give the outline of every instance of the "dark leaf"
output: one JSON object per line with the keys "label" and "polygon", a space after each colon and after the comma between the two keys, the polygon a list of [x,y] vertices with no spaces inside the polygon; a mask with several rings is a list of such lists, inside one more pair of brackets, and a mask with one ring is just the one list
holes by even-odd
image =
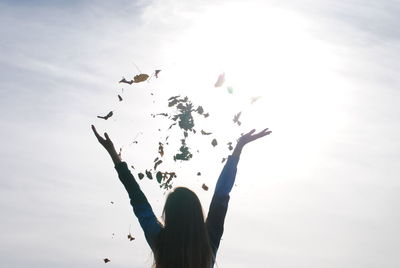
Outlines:
{"label": "dark leaf", "polygon": [[209,113],[207,113],[202,115],[206,118],[209,116]]}
{"label": "dark leaf", "polygon": [[208,186],[205,186],[207,185],[203,183],[202,188],[206,191],[208,191],[209,187],[208,189]]}
{"label": "dark leaf", "polygon": [[113,111],[111,111],[105,116],[96,116],[99,118],[106,120],[112,116],[113,116]]}
{"label": "dark leaf", "polygon": [[122,96],[118,94],[118,98],[120,102],[121,101],[124,99],[121,97]]}
{"label": "dark leaf", "polygon": [[102,260],[106,263],[110,262],[111,261],[107,258],[105,258]]}
{"label": "dark leaf", "polygon": [[112,201],[109,203],[114,204],[114,202]]}
{"label": "dark leaf", "polygon": [[158,171],[156,174],[156,178],[158,183],[160,184],[162,180],[163,176],[162,172]]}
{"label": "dark leaf", "polygon": [[135,240],[135,238],[129,233],[127,236],[127,238],[131,241]]}
{"label": "dark leaf", "polygon": [[153,179],[152,175],[150,171],[146,170],[145,172],[147,177],[151,180]]}
{"label": "dark leaf", "polygon": [[186,131],[184,131],[184,137],[187,138],[188,136],[188,132]]}
{"label": "dark leaf", "polygon": [[232,143],[233,142],[229,142],[227,143],[228,147],[229,150],[233,150]]}
{"label": "dark leaf", "polygon": [[218,144],[216,139],[214,138],[211,143],[214,147]]}
{"label": "dark leaf", "polygon": [[132,167],[130,168],[135,169],[133,165],[130,166]]}
{"label": "dark leaf", "polygon": [[163,161],[162,160],[158,160],[154,165],[154,169],[156,170],[159,164],[160,165]]}
{"label": "dark leaf", "polygon": [[152,161],[155,162],[159,160],[159,158],[157,157]]}
{"label": "dark leaf", "polygon": [[155,70],[155,77],[158,78],[158,74],[162,71],[160,70]]}
{"label": "dark leaf", "polygon": [[141,181],[144,177],[144,174],[142,173],[138,173],[138,176]]}
{"label": "dark leaf", "polygon": [[123,77],[119,82],[120,83],[126,83],[131,85],[134,81],[132,80],[129,81],[127,80]]}
{"label": "dark leaf", "polygon": [[197,176],[201,176],[201,172],[199,172],[198,171]]}
{"label": "dark leaf", "polygon": [[158,152],[161,156],[162,158],[164,154],[163,145],[160,141],[159,144]]}
{"label": "dark leaf", "polygon": [[228,158],[223,158],[221,162],[222,163],[224,163],[227,159]]}

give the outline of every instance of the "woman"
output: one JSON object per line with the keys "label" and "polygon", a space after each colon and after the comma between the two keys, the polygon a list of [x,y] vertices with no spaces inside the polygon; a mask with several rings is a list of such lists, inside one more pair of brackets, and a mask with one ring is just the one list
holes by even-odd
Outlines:
{"label": "woman", "polygon": [[242,149],[246,144],[271,133],[267,128],[253,136],[254,129],[240,138],[233,152],[229,157],[218,179],[206,221],[204,219],[201,203],[195,193],[184,187],[175,188],[167,197],[162,216],[164,224],[160,223],[155,216],[149,203],[128,168],[126,163],[121,161],[108,134],[104,133],[105,139],[97,133],[96,129],[92,124],[92,129],[100,144],[107,150],[113,161],[120,180],[125,187],[130,197],[130,202],[144,232],[146,239],[154,254],[154,268],[208,268],[214,266],[217,251],[223,232],[223,226],[229,200],[229,194],[234,184],[239,159]]}

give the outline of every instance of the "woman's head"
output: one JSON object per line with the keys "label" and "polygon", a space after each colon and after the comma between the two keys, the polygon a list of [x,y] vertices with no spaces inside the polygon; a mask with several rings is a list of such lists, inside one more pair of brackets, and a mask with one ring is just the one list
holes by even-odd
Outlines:
{"label": "woman's head", "polygon": [[202,208],[201,204],[196,194],[192,191],[184,187],[177,187],[168,196],[165,204],[163,213],[164,223],[164,227],[157,240],[154,253],[155,257],[155,267],[160,268],[201,268],[210,267],[211,257],[212,254]]}

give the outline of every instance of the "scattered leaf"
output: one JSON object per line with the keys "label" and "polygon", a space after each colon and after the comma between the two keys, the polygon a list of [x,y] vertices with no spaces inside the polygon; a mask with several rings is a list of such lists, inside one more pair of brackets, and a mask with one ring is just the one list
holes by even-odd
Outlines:
{"label": "scattered leaf", "polygon": [[155,73],[154,74],[156,78],[158,78],[158,74],[162,71],[160,70],[155,70]]}
{"label": "scattered leaf", "polygon": [[204,113],[204,110],[202,106],[198,106],[198,108],[196,110],[197,113],[201,115]]}
{"label": "scattered leaf", "polygon": [[154,165],[154,170],[156,170],[159,164],[160,165],[163,161],[162,160],[158,160]]}
{"label": "scattered leaf", "polygon": [[127,80],[123,77],[119,82],[120,83],[126,83],[131,85],[134,81],[132,80],[129,81]]}
{"label": "scattered leaf", "polygon": [[214,86],[216,87],[220,87],[224,84],[225,80],[225,73],[221,73],[223,74],[220,74]]}
{"label": "scattered leaf", "polygon": [[149,77],[149,75],[145,74],[141,74],[134,76],[133,83],[138,83],[146,81]]}
{"label": "scattered leaf", "polygon": [[261,96],[254,96],[256,97],[251,97],[251,98],[250,101],[251,99],[251,104],[252,104],[261,98]]}
{"label": "scattered leaf", "polygon": [[120,102],[121,101],[124,99],[121,97],[122,96],[118,94],[118,98]]}
{"label": "scattered leaf", "polygon": [[112,201],[109,203],[114,204],[114,202]]}
{"label": "scattered leaf", "polygon": [[110,262],[111,261],[107,258],[105,258],[102,260],[106,263]]}
{"label": "scattered leaf", "polygon": [[205,186],[207,185],[203,183],[202,186],[202,188],[206,191],[208,191],[209,187],[208,189],[208,186]]}
{"label": "scattered leaf", "polygon": [[112,116],[113,116],[113,111],[111,111],[105,116],[96,116],[99,118],[106,120]]}
{"label": "scattered leaf", "polygon": [[227,143],[228,147],[229,150],[233,150],[232,142],[229,142]]}
{"label": "scattered leaf", "polygon": [[213,133],[210,132],[206,132],[203,130],[201,130],[201,134],[204,135],[209,135]]}
{"label": "scattered leaf", "polygon": [[131,241],[135,240],[135,238],[129,233],[127,236],[127,238]]}
{"label": "scattered leaf", "polygon": [[227,90],[229,94],[233,94],[233,87],[232,86],[228,86],[227,89]]}
{"label": "scattered leaf", "polygon": [[201,176],[201,172],[199,172],[198,171],[197,176]]}
{"label": "scattered leaf", "polygon": [[130,168],[135,169],[133,165],[130,166],[132,167]]}
{"label": "scattered leaf", "polygon": [[222,158],[221,164],[222,163],[223,163],[228,159],[226,158]]}
{"label": "scattered leaf", "polygon": [[209,116],[209,113],[207,113],[202,115],[206,118]]}
{"label": "scattered leaf", "polygon": [[144,174],[142,173],[138,173],[138,176],[141,181],[144,177]]}
{"label": "scattered leaf", "polygon": [[161,156],[162,158],[164,154],[163,145],[160,141],[159,144],[158,152]]}
{"label": "scattered leaf", "polygon": [[214,147],[218,144],[216,139],[214,138],[211,143]]}
{"label": "scattered leaf", "polygon": [[145,172],[147,177],[151,180],[153,179],[151,172],[146,169],[146,171]]}
{"label": "scattered leaf", "polygon": [[156,174],[156,178],[158,183],[161,184],[161,183],[163,176],[162,172],[160,171],[159,170]]}
{"label": "scattered leaf", "polygon": [[234,116],[233,121],[233,122],[238,124],[240,127],[241,123],[239,120],[239,119],[241,115],[241,112],[240,112]]}

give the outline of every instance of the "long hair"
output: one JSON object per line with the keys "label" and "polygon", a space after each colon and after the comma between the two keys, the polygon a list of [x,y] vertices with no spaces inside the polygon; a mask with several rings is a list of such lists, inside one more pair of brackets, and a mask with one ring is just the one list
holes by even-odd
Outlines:
{"label": "long hair", "polygon": [[176,187],[168,196],[163,211],[164,227],[155,241],[154,254],[154,268],[210,268],[212,259],[212,253],[202,208],[200,201],[195,193],[187,188],[183,187]]}

